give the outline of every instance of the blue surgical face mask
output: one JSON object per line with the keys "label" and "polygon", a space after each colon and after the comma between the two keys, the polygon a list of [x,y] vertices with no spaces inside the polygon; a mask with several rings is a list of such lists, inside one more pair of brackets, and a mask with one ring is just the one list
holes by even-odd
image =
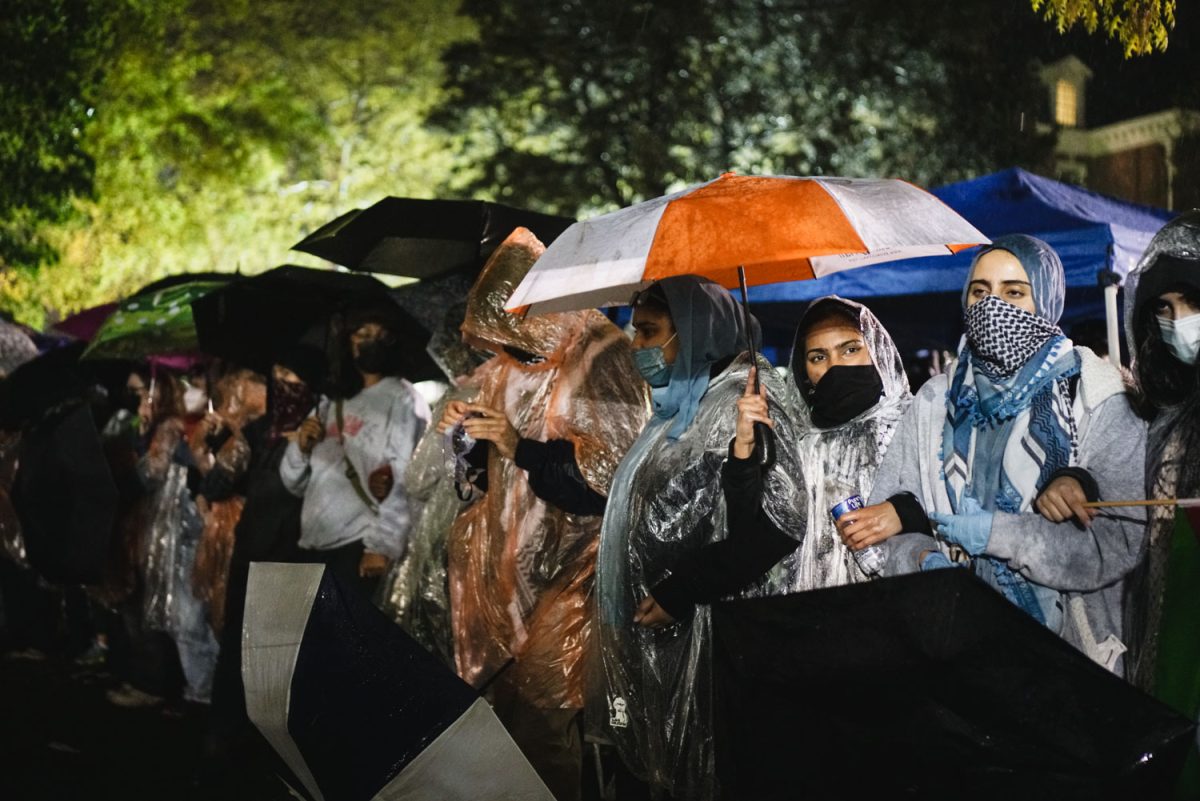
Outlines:
{"label": "blue surgical face mask", "polygon": [[1175,320],[1158,317],[1158,322],[1164,343],[1180,361],[1190,365],[1194,365],[1200,352],[1200,313]]}
{"label": "blue surgical face mask", "polygon": [[650,386],[657,388],[666,386],[670,380],[671,365],[665,362],[664,347],[676,338],[677,332],[662,346],[654,346],[633,350],[633,358],[636,369]]}

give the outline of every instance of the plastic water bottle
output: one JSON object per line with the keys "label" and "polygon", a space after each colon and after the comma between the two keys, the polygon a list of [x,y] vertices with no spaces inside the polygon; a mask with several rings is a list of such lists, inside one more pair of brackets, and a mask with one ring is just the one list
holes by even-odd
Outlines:
{"label": "plastic water bottle", "polygon": [[[867,575],[873,577],[881,575],[886,561],[886,553],[877,545],[871,545],[866,548],[851,552],[859,568]],[[865,504],[861,496],[856,494],[848,497],[833,506],[830,511],[835,523],[846,513],[864,508]]]}

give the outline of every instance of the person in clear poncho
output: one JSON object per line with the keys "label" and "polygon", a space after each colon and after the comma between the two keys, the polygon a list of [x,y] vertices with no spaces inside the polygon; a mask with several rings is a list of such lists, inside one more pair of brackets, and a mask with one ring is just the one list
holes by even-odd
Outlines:
{"label": "person in clear poncho", "polygon": [[[708,603],[753,585],[755,594],[780,594],[866,581],[879,573],[877,568],[863,568],[843,539],[829,510],[851,496],[869,496],[876,470],[911,396],[899,354],[886,330],[865,306],[834,296],[813,300],[798,324],[791,360],[791,377],[782,401],[798,425],[798,439],[778,445],[793,449],[805,483],[808,517],[803,536],[778,530],[761,508],[762,476],[760,455],[754,451],[753,421],[772,422],[765,397],[748,394],[738,400],[738,423],[730,457],[723,468],[722,483],[728,515],[729,537],[685,557],[671,570],[671,576],[652,588],[651,596],[662,612],[651,610],[640,622],[651,626],[690,615],[692,604]],[[855,521],[847,536],[859,550],[881,539],[869,520]],[[919,530],[929,529],[918,516],[910,523]],[[908,510],[897,498],[897,513]]]}
{"label": "person in clear poncho", "polygon": [[[1141,406],[1150,423],[1146,457],[1146,497],[1152,499],[1193,498],[1200,495],[1200,369],[1197,365],[1200,351],[1200,210],[1192,210],[1176,218],[1157,233],[1135,270],[1128,277],[1125,290],[1127,335],[1134,355],[1133,368]],[[1152,508],[1146,556],[1130,582],[1126,611],[1129,651],[1127,659],[1129,679],[1144,690],[1153,691],[1158,670],[1159,634],[1176,509],[1172,504]]]}
{"label": "person in clear poncho", "polygon": [[1066,290],[1062,264],[1050,246],[1030,236],[1001,236],[976,257],[963,293],[965,340],[947,375],[932,378],[920,391],[901,422],[877,475],[871,501],[874,505],[907,490],[936,527],[936,537],[893,527],[883,545],[888,554],[886,573],[896,574],[963,563],[1017,606],[1108,669],[1123,673],[1122,583],[1141,555],[1146,519],[1141,509],[1097,510],[1083,507],[1086,500],[1135,498],[1142,492],[1145,427],[1130,407],[1119,370],[1084,348],[1075,348],[1057,326]]}
{"label": "person in clear poncho", "polygon": [[467,341],[497,354],[484,365],[476,402],[450,401],[439,425],[444,432],[459,426],[479,442],[470,455],[483,457],[473,472],[475,501],[457,516],[449,534],[448,561],[455,657],[459,674],[475,687],[487,687],[499,716],[549,788],[559,799],[579,797],[582,748],[577,723],[584,699],[584,668],[593,638],[591,608],[600,517],[616,466],[636,437],[648,413],[647,389],[633,368],[628,339],[600,313],[593,310],[523,317],[504,311],[508,298],[545,247],[528,231],[518,227],[492,255],[470,293],[462,331]]}
{"label": "person in clear poncho", "polygon": [[[737,358],[747,341],[743,313],[726,290],[712,282],[691,275],[664,279],[636,297],[634,303],[635,353],[640,371],[653,388],[654,414],[618,470],[604,518],[598,567],[599,639],[606,694],[589,714],[590,724],[614,744],[632,773],[679,798],[716,797],[713,744],[713,687],[709,608],[698,606],[692,616],[659,628],[638,624],[661,613],[649,593],[683,557],[725,537],[727,527],[720,475],[734,437],[737,402],[745,394],[752,367],[748,357]],[[805,505],[799,467],[787,443],[797,440],[797,428],[786,410],[774,400],[784,396],[783,381],[760,360],[777,447],[777,459],[764,481],[763,508],[777,529],[802,537]]]}
{"label": "person in clear poncho", "polygon": [[[409,635],[453,669],[455,665],[447,567],[447,536],[455,518],[467,503],[459,493],[453,474],[447,471],[447,457],[444,433],[431,426],[418,443],[407,472],[406,487],[413,510],[414,524],[407,553],[389,574],[383,598],[383,608]],[[437,331],[426,348],[452,384],[433,409],[433,420],[441,420],[450,402],[474,402],[487,375],[497,363],[483,364],[487,359],[461,341],[460,327],[467,307],[465,302],[453,305],[445,314],[445,327],[454,329],[452,338],[447,331]]]}

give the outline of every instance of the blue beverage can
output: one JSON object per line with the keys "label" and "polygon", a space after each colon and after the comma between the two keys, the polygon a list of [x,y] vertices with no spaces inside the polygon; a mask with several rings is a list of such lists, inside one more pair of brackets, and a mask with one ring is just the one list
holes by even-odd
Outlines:
{"label": "blue beverage can", "polygon": [[838,503],[831,508],[830,512],[835,522],[836,522],[848,512],[864,508],[865,504],[861,496],[856,494],[848,497]]}

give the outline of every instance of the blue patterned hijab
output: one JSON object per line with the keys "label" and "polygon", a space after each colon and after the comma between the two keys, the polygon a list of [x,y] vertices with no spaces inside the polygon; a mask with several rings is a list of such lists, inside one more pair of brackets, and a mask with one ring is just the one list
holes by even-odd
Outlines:
{"label": "blue patterned hijab", "polygon": [[[1029,512],[1041,489],[1055,472],[1074,463],[1077,453],[1077,433],[1072,411],[1070,380],[1079,374],[1079,359],[1071,343],[1056,326],[1064,304],[1065,278],[1059,257],[1045,242],[1026,235],[1000,237],[975,259],[992,250],[1004,250],[1019,259],[1029,279],[1036,316],[1006,305],[996,317],[1042,333],[1043,342],[1008,375],[1000,375],[980,360],[969,341],[963,345],[947,396],[947,412],[943,435],[943,476],[952,506],[957,511],[964,497],[974,497],[984,509],[1012,513]],[[1033,584],[1009,569],[1004,562],[983,556],[974,561],[974,571],[1038,620],[1057,629],[1061,618],[1057,592]],[[1005,303],[988,297],[975,305]],[[963,290],[963,306],[966,313],[967,287]]]}
{"label": "blue patterned hijab", "polygon": [[657,282],[665,294],[673,325],[678,335],[679,351],[671,370],[669,384],[652,390],[654,417],[671,421],[667,439],[676,441],[694,420],[702,397],[707,389],[713,364],[736,355],[745,349],[746,338],[742,310],[727,290],[713,281],[695,275],[685,275],[665,278]]}

